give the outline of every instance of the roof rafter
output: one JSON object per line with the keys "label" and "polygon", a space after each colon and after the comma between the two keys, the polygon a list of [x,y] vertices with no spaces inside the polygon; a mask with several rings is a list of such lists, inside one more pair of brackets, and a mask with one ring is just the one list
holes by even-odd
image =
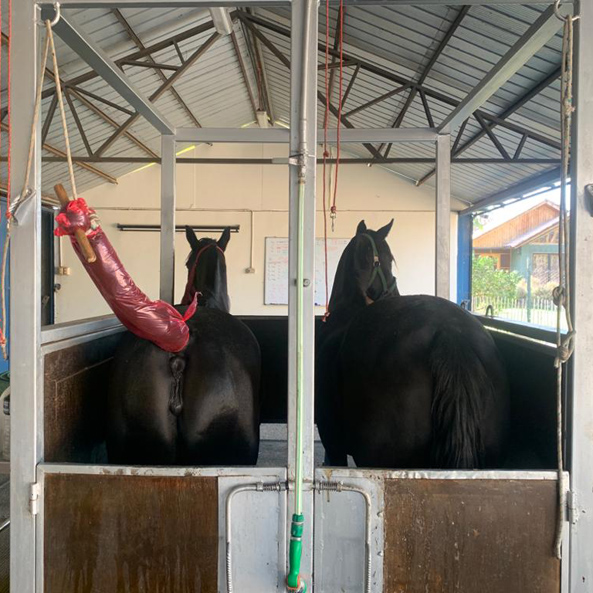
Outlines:
{"label": "roof rafter", "polygon": [[[456,16],[438,45],[418,78],[417,85],[412,88],[402,108],[396,117],[392,125],[395,128],[400,127],[406,114],[413,102],[418,92],[422,90],[423,104],[427,108],[428,104],[425,91],[420,88],[424,83],[438,59],[449,43],[469,11],[470,7],[469,4],[461,7]],[[392,147],[392,143],[389,143],[385,152],[385,156],[388,157]],[[378,150],[383,150],[381,145]]]}
{"label": "roof rafter", "polygon": [[[83,105],[99,117],[106,123],[115,128],[119,128],[120,124],[79,93],[81,92],[79,88],[65,85],[61,79],[61,81],[63,88],[67,88],[69,93]],[[152,157],[156,157],[157,153],[152,150],[134,135],[128,131],[126,131],[125,136],[146,153]],[[46,74],[55,81],[55,76],[53,72],[46,67]]]}
{"label": "roof rafter", "polygon": [[[488,129],[491,131],[497,126],[502,124],[505,120],[516,112],[546,88],[560,77],[562,68],[558,67],[536,84],[504,110],[488,125]],[[486,135],[485,129],[482,129],[459,147],[456,139],[452,149],[452,156],[455,157],[463,153]],[[418,186],[423,184],[437,172],[433,169],[417,182]],[[522,134],[522,142],[521,149],[530,135],[524,132],[515,131]],[[462,135],[468,120],[465,120],[458,134],[458,140]],[[483,113],[478,110],[477,114],[484,117]],[[560,150],[560,142],[554,147]]]}
{"label": "roof rafter", "polygon": [[257,108],[254,95],[251,86],[246,68],[235,31],[233,30],[230,35],[234,50],[242,75],[252,108],[255,119],[257,120]]}
{"label": "roof rafter", "polygon": [[[139,50],[145,50],[146,47],[135,32],[132,27],[122,13],[120,9],[114,8],[112,12],[118,21],[123,27],[131,39]],[[197,118],[189,107],[181,97],[175,88],[171,87],[169,91],[175,99],[178,104],[187,115],[196,127],[202,127]],[[122,61],[121,64],[127,64],[157,67],[159,66],[150,54],[146,56],[147,62],[143,63],[130,59]],[[161,68],[155,71],[163,83],[168,80]],[[181,60],[182,67],[186,61]],[[179,67],[175,67],[175,71],[179,70]]]}
{"label": "roof rafter", "polygon": [[[161,41],[146,47],[142,50],[138,50],[130,53],[115,61],[115,64],[119,66],[123,60],[136,60],[153,54],[167,48],[172,47],[181,42],[202,34],[214,28],[212,21],[208,21],[191,29],[178,34],[173,35]],[[94,79],[100,76],[97,72],[91,69],[91,70],[65,82],[65,85],[76,86]],[[55,89],[51,88],[43,92],[42,97],[46,98],[54,93]],[[234,18],[237,13],[232,11],[229,17]]]}
{"label": "roof rafter", "polygon": [[[534,164],[545,165],[560,165],[560,159],[538,158],[528,158],[519,160],[498,158],[460,158],[452,160],[453,165],[478,164],[499,165],[503,166],[510,165]],[[284,159],[272,158],[189,158],[178,158],[176,162],[184,164],[238,164],[249,165],[258,164],[285,165]],[[340,163],[364,165],[375,164],[426,164],[435,162],[435,157],[394,157],[377,159],[373,154],[372,158],[340,158]],[[102,157],[81,155],[72,157],[75,163],[130,163],[139,164],[160,163],[160,157]],[[43,162],[65,162],[67,158],[63,157],[43,157]],[[335,163],[336,159],[326,159],[326,163]],[[317,163],[322,163],[323,159],[319,158]]]}
{"label": "roof rafter", "polygon": [[258,76],[258,89],[259,107],[267,112],[273,123],[275,120],[275,112],[270,93],[268,83],[267,73],[261,49],[258,43],[257,29],[251,25],[248,21],[242,20],[241,22],[244,28],[244,32],[253,67]]}
{"label": "roof rafter", "polygon": [[[367,60],[357,58],[344,51],[343,57],[353,65],[357,65],[363,70],[400,85],[409,84],[420,87],[428,97],[455,108],[462,102],[453,98],[444,93],[416,83],[378,65]],[[560,149],[561,142],[519,125],[511,123],[491,114],[481,110],[475,111],[483,116],[485,120],[520,134],[526,133],[528,137],[549,147]],[[249,20],[251,22],[285,37],[290,38],[290,30],[283,26],[254,15],[239,12],[238,16],[243,21]],[[319,42],[318,47],[320,53],[325,52],[325,46]],[[330,55],[334,55],[332,49],[329,49]]]}
{"label": "roof rafter", "polygon": [[561,26],[561,22],[556,13],[556,6],[548,6],[537,19],[486,75],[454,109],[439,126],[439,131],[447,133],[456,129],[458,125],[488,101],[492,95],[508,81],[532,57],[554,36]]}
{"label": "roof rafter", "polygon": [[[117,179],[105,172],[89,163],[86,159],[92,159],[91,155],[82,159],[73,157],[73,161],[76,166],[80,168],[88,171],[108,182],[114,184],[118,183]],[[50,144],[44,143],[41,147],[55,156],[58,160],[50,162],[66,162],[66,153]],[[10,133],[10,128],[7,123],[2,122],[0,125],[0,129],[6,132]],[[46,162],[48,157],[43,157],[42,160]],[[6,161],[6,157],[4,157],[0,160]]]}
{"label": "roof rafter", "polygon": [[[153,104],[182,76],[201,58],[220,36],[217,32],[211,35],[186,61],[183,66],[172,75],[153,93],[148,98],[149,103]],[[141,113],[137,112],[122,124],[103,144],[95,153],[99,156],[102,154],[136,121],[141,117]]]}

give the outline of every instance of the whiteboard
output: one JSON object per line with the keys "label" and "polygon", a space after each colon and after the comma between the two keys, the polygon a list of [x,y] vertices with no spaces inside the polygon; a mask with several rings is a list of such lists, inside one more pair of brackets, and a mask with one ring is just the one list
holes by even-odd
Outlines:
{"label": "whiteboard", "polygon": [[[266,237],[265,242],[265,274],[264,305],[288,305],[288,238]],[[324,269],[325,259],[324,238],[317,238],[315,245],[315,305],[325,306],[325,273]],[[327,243],[328,255],[328,281],[330,294],[339,260],[345,248],[349,244],[350,238],[329,238]]]}

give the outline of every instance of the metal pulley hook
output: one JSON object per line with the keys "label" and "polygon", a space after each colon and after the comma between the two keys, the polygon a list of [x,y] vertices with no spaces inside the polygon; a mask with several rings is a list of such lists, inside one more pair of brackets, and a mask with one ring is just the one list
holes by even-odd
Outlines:
{"label": "metal pulley hook", "polygon": [[[55,1],[53,4],[55,15],[53,19],[49,21],[49,25],[53,28],[59,21],[61,17],[61,7],[59,2]],[[45,26],[46,21],[42,21],[44,22],[38,23],[38,26],[46,27]]]}
{"label": "metal pulley hook", "polygon": [[570,19],[574,22],[580,19],[580,15],[570,16],[572,15],[562,15],[560,11],[561,5],[564,0],[555,0],[554,7],[555,16],[560,20],[564,22]]}

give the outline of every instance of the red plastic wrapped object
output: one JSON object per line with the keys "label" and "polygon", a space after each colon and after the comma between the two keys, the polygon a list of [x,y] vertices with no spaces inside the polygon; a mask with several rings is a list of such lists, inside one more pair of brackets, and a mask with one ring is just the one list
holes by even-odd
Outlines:
{"label": "red plastic wrapped object", "polygon": [[[195,297],[183,316],[172,305],[160,300],[152,301],[139,289],[125,269],[108,239],[100,227],[94,211],[88,207],[84,199],[79,198],[69,202],[55,219],[59,227],[54,231],[57,236],[70,235],[73,247],[83,265],[96,286],[122,324],[138,337],[149,340],[164,350],[171,352],[179,352],[186,346],[189,339],[189,329],[185,321],[192,317],[196,310],[197,302]],[[84,230],[96,255],[96,262],[88,263],[75,237],[76,228]]]}

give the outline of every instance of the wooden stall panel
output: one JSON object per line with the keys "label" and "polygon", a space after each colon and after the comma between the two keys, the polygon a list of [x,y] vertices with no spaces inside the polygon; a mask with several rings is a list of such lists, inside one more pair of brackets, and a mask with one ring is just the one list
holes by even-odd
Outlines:
{"label": "wooden stall panel", "polygon": [[102,475],[47,474],[45,480],[44,593],[216,593],[218,556],[218,504],[217,479],[210,477],[161,477]]}
{"label": "wooden stall panel", "polygon": [[105,461],[106,456],[104,444],[105,432],[105,413],[111,361],[115,349],[123,333],[118,333],[45,354],[44,360],[44,433],[45,449],[44,460],[50,462],[76,462],[95,463]]}
{"label": "wooden stall panel", "polygon": [[552,556],[556,511],[556,485],[555,481],[465,480],[385,480],[385,531],[384,592],[392,593],[560,593],[560,562]]}

